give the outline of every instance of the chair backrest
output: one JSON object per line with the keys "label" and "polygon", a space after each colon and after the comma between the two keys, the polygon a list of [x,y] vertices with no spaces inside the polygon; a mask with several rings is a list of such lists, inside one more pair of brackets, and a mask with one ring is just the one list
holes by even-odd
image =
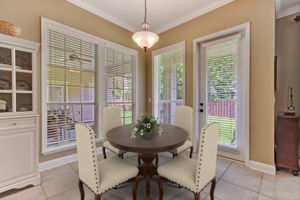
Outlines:
{"label": "chair backrest", "polygon": [[199,149],[197,164],[196,176],[197,192],[198,192],[215,177],[216,170],[217,154],[218,138],[219,128],[219,124],[217,123],[213,123],[206,125],[201,131]]}
{"label": "chair backrest", "polygon": [[84,124],[79,123],[75,125],[76,134],[77,150],[78,158],[79,176],[80,180],[84,182],[88,187],[96,193],[100,192],[99,191],[99,183],[100,185],[99,174],[98,163],[96,151],[96,147],[95,136],[94,132],[92,128]]}
{"label": "chair backrest", "polygon": [[191,107],[185,106],[177,106],[175,110],[175,116],[174,125],[182,128],[186,131],[188,132],[188,136],[191,141],[192,141],[193,125],[193,110]]}
{"label": "chair backrest", "polygon": [[118,106],[107,106],[109,107],[105,107],[103,111],[103,117],[104,115],[103,123],[104,135],[104,139],[106,139],[106,135],[108,131],[114,128],[122,125],[121,114],[121,108]]}

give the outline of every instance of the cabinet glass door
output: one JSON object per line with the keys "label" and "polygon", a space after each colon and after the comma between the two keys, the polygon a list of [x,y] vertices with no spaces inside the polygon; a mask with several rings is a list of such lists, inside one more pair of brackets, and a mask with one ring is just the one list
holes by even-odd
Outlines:
{"label": "cabinet glass door", "polygon": [[16,66],[15,64],[16,82],[16,112],[25,112],[32,111],[32,53],[18,50],[16,50],[15,53],[15,60]]}
{"label": "cabinet glass door", "polygon": [[24,112],[33,111],[33,105],[32,98],[33,93],[32,88],[32,53],[30,52],[23,51],[12,48],[0,47],[0,112]]}
{"label": "cabinet glass door", "polygon": [[13,90],[12,92],[13,84],[13,76],[12,55],[12,50],[8,48],[0,47],[0,112],[12,112],[13,110]]}

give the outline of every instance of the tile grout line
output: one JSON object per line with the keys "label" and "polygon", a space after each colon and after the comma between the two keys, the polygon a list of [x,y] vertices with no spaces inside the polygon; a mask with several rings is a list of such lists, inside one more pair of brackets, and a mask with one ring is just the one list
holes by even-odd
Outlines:
{"label": "tile grout line", "polygon": [[42,184],[42,182],[40,185],[43,192],[46,198],[46,200],[48,200],[49,199]]}
{"label": "tile grout line", "polygon": [[224,171],[219,178],[220,182],[222,180],[224,179],[222,179],[224,175],[228,170],[231,166],[233,162],[234,161],[230,161],[230,163],[226,169]]}
{"label": "tile grout line", "polygon": [[74,168],[73,167],[70,163],[66,164],[69,165],[70,168],[74,171],[76,172],[74,173],[78,173],[78,171]]}
{"label": "tile grout line", "polygon": [[260,179],[260,183],[259,187],[257,200],[259,200],[259,197],[261,193],[261,190],[263,178],[263,173],[261,173]]}
{"label": "tile grout line", "polygon": [[220,175],[220,182],[221,180],[231,184],[235,186],[240,187],[240,188],[248,190],[256,193],[259,194],[260,187],[259,189],[258,187],[258,192],[253,190],[240,185],[238,185],[229,181],[225,179],[223,179],[224,174],[225,174],[234,162],[235,161],[231,161],[230,166],[226,169],[222,175],[221,177]]}
{"label": "tile grout line", "polygon": [[[221,176],[219,177],[219,181],[217,181],[216,186],[218,182],[220,182],[222,179],[225,173],[228,171],[229,168],[230,168],[233,162],[233,161],[230,161],[230,163],[227,168],[224,170],[224,172],[221,174]],[[209,193],[208,193],[209,194]],[[208,195],[209,196],[209,195]]]}
{"label": "tile grout line", "polygon": [[240,185],[238,185],[229,181],[225,180],[222,181],[226,181],[224,182],[231,184],[240,188],[253,192],[258,194],[258,192],[253,190]]}
{"label": "tile grout line", "polygon": [[[261,195],[265,197],[267,197],[273,200],[276,200],[276,194],[275,183],[277,178],[275,174],[274,187],[274,197],[264,194],[260,192],[258,193]],[[263,182],[263,178],[265,173],[263,173],[262,176],[262,180]],[[261,192],[261,187],[260,190]]]}

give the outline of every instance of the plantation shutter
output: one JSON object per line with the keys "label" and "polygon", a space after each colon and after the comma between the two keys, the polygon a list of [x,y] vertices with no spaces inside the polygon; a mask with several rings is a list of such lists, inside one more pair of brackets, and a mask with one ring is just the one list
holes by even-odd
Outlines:
{"label": "plantation shutter", "polygon": [[237,34],[223,39],[204,44],[205,52],[205,57],[207,76],[207,92],[208,90],[207,105],[208,123],[217,122],[220,124],[219,141],[219,145],[230,147],[236,149],[238,148],[237,140],[238,134],[238,126],[239,114],[238,110],[240,97],[239,84],[240,53],[240,41],[241,35]]}
{"label": "plantation shutter", "polygon": [[158,59],[157,66],[159,70],[158,84],[159,88],[158,101],[157,109],[158,115],[162,123],[169,124],[173,124],[175,116],[175,110],[176,106],[182,105],[184,97],[184,48],[181,48],[171,51],[158,55]]}
{"label": "plantation shutter", "polygon": [[120,106],[122,109],[122,120],[123,124],[131,124],[135,118],[136,112],[135,108],[136,90],[135,91],[136,85],[136,55],[123,51],[117,49],[109,46],[107,46],[105,50],[105,92],[106,106]]}
{"label": "plantation shutter", "polygon": [[47,148],[49,149],[63,146],[73,144],[75,140],[75,123],[82,122],[92,127],[98,137],[98,125],[96,86],[96,70],[95,66],[96,58],[96,49],[95,44],[52,30],[48,29],[46,33],[47,53],[47,68],[48,73],[47,82]]}

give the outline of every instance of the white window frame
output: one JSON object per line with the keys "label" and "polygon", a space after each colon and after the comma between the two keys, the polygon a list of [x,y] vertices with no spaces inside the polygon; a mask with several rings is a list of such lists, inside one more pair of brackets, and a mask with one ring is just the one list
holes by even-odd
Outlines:
{"label": "white window frame", "polygon": [[158,64],[158,61],[155,57],[162,54],[167,53],[171,51],[177,50],[182,48],[184,53],[184,60],[183,58],[184,66],[184,70],[183,75],[184,73],[183,82],[183,105],[185,105],[186,94],[186,90],[185,86],[186,84],[185,80],[186,74],[185,52],[185,41],[183,41],[154,51],[152,53],[152,112],[155,117],[158,117],[158,115],[156,107],[159,97],[159,69],[157,68]]}
{"label": "white window frame", "polygon": [[198,111],[200,108],[200,66],[202,61],[200,51],[201,53],[201,44],[224,37],[236,34],[243,34],[243,39],[241,42],[241,50],[242,54],[241,61],[241,66],[243,66],[240,73],[241,87],[244,90],[241,90],[241,95],[242,97],[240,101],[241,107],[241,112],[243,115],[243,120],[241,120],[241,130],[244,130],[244,139],[243,143],[244,148],[244,161],[247,166],[249,163],[249,144],[250,136],[249,138],[250,116],[250,54],[250,22],[249,22],[228,29],[195,39],[193,41],[193,84],[194,88],[193,92],[194,110],[194,136],[195,140],[193,141],[194,149],[198,149],[199,140],[200,138],[199,134],[201,129],[199,121],[200,121],[200,114]]}
{"label": "white window frame", "polygon": [[[138,51],[123,46],[103,39],[95,36],[73,28],[54,21],[43,17],[41,17],[41,38],[42,42],[41,57],[42,61],[41,78],[41,108],[42,114],[41,118],[42,130],[42,149],[41,154],[46,155],[71,149],[76,148],[76,143],[61,146],[48,149],[47,144],[47,81],[47,51],[46,34],[48,29],[63,33],[76,38],[90,42],[96,45],[97,51],[97,61],[96,65],[97,69],[97,73],[96,75],[98,80],[97,85],[97,91],[95,98],[98,98],[98,115],[102,117],[103,109],[105,106],[105,76],[104,72],[105,66],[105,47],[109,45],[109,46],[124,52],[134,55],[136,58],[136,78],[135,89],[136,95],[135,104],[136,114],[139,114],[139,94],[138,81],[139,83],[138,75],[139,71],[138,70],[139,66],[138,59]],[[98,117],[98,136],[97,142],[101,142],[103,133],[103,121],[101,117]]]}

